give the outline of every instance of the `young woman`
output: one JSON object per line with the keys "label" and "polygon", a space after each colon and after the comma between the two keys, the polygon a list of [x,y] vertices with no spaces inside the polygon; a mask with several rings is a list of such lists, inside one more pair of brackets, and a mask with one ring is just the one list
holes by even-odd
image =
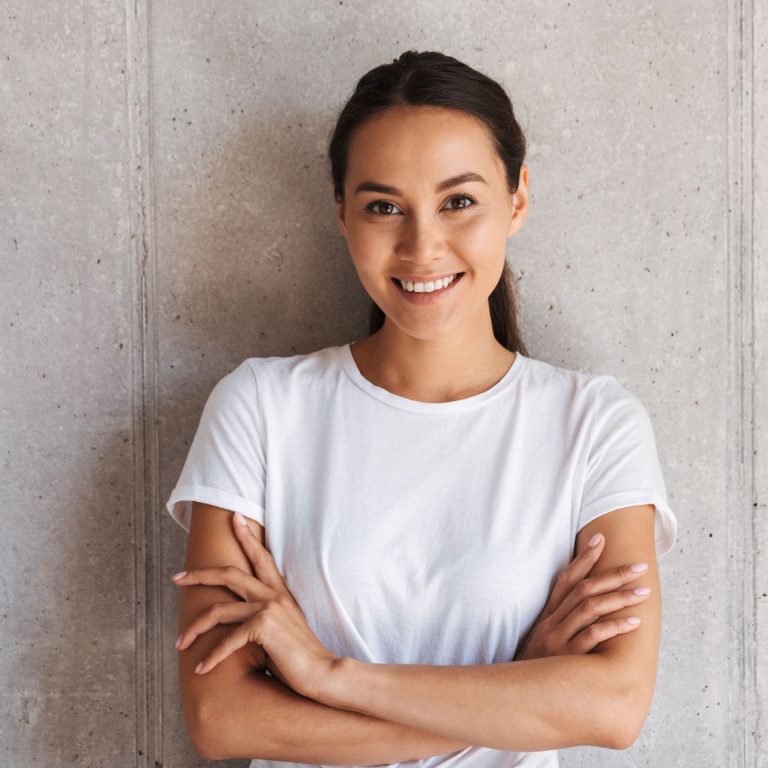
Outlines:
{"label": "young woman", "polygon": [[557,766],[557,749],[589,744],[622,750],[637,738],[652,701],[659,648],[661,608],[657,559],[673,547],[677,523],[668,503],[649,416],[641,402],[612,376],[566,370],[528,356],[518,330],[513,280],[506,259],[506,243],[525,223],[529,199],[524,137],[502,86],[448,55],[410,52],[366,74],[341,112],[329,149],[338,222],[361,283],[373,302],[371,333],[362,340],[295,356],[250,357],[216,383],[166,509],[189,533],[179,617],[179,689],[188,732],[199,754],[211,758],[255,757],[250,766],[411,764],[481,768]]}

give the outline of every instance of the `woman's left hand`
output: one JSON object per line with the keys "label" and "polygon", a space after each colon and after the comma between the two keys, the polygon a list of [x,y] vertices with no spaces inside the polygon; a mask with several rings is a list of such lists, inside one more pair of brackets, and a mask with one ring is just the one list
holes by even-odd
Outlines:
{"label": "woman's left hand", "polygon": [[179,578],[174,578],[174,583],[184,586],[199,584],[225,586],[244,600],[214,603],[192,622],[181,635],[177,647],[180,651],[186,648],[201,634],[219,624],[240,623],[238,627],[217,644],[195,669],[200,675],[208,672],[229,655],[249,642],[261,644],[267,656],[267,667],[273,675],[301,695],[318,700],[322,696],[323,684],[338,658],[322,644],[309,627],[301,610],[286,586],[271,554],[251,532],[245,520],[240,524],[237,514],[233,514],[233,527],[245,553],[253,565],[256,577],[235,566],[192,569]]}

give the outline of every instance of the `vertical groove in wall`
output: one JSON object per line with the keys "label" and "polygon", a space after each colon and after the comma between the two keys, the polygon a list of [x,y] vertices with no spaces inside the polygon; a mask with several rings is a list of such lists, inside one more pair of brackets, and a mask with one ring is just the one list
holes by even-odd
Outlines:
{"label": "vertical groove in wall", "polygon": [[729,5],[728,64],[728,134],[727,307],[729,363],[727,436],[728,462],[728,540],[729,586],[740,599],[729,603],[729,625],[733,632],[728,660],[728,754],[730,767],[757,766],[755,748],[756,685],[755,668],[756,649],[755,606],[756,582],[754,545],[755,513],[754,485],[755,469],[753,416],[755,392],[754,349],[754,302],[753,279],[754,257],[753,228],[753,32],[753,0],[731,0]]}
{"label": "vertical groove in wall", "polygon": [[766,461],[758,452],[760,441],[758,425],[765,429],[760,408],[763,402],[759,394],[768,382],[764,381],[759,364],[764,355],[762,341],[764,326],[758,321],[759,282],[756,276],[759,258],[756,241],[755,188],[758,173],[755,148],[757,130],[755,121],[757,112],[755,95],[757,64],[756,39],[762,39],[755,32],[758,23],[753,0],[743,0],[749,21],[745,31],[745,59],[747,75],[744,79],[744,120],[748,150],[745,154],[746,180],[742,190],[746,200],[747,225],[744,229],[748,275],[749,299],[745,321],[748,328],[748,356],[750,375],[749,439],[748,465],[750,469],[748,492],[750,523],[749,529],[751,558],[748,575],[749,590],[745,596],[745,603],[749,608],[748,644],[749,654],[745,677],[747,711],[751,713],[750,726],[746,730],[748,764],[758,767],[768,764],[768,757],[763,750],[763,703],[761,695],[760,678],[762,655],[759,640],[760,616],[759,597],[761,592],[760,577],[765,554],[760,548],[765,523],[760,520],[760,502],[766,500],[758,498],[761,490],[760,460]]}
{"label": "vertical groove in wall", "polygon": [[140,768],[162,766],[162,721],[161,702],[162,680],[161,649],[162,625],[159,570],[160,562],[159,549],[157,417],[157,360],[154,259],[154,232],[152,214],[152,186],[150,24],[149,0],[126,0],[126,108],[129,128],[130,244],[133,307],[131,347],[134,438],[134,491],[133,502],[135,568],[136,686],[136,748],[135,765]]}

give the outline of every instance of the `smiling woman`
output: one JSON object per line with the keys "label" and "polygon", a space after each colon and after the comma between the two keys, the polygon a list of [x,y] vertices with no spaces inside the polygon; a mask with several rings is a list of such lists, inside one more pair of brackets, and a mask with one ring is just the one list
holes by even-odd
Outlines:
{"label": "smiling woman", "polygon": [[448,55],[410,52],[364,75],[340,115],[329,148],[337,222],[362,285],[374,304],[367,338],[298,355],[247,358],[218,381],[207,401],[167,511],[190,533],[179,625],[181,695],[190,735],[200,754],[221,759],[253,757],[251,768],[422,763],[427,768],[557,767],[557,749],[589,744],[622,750],[638,738],[653,695],[662,622],[657,560],[675,545],[676,519],[668,504],[651,421],[643,404],[612,375],[571,371],[528,356],[519,331],[506,244],[524,225],[529,205],[525,142],[506,93],[496,82]]}
{"label": "smiling woman", "polygon": [[[427,105],[399,105],[380,112],[358,125],[343,149],[337,137],[349,134],[343,129],[344,113],[331,146],[333,177],[331,185],[337,199],[337,219],[359,277],[380,315],[370,329],[375,343],[389,343],[397,335],[405,350],[423,346],[425,340],[436,350],[440,339],[459,332],[465,337],[455,351],[452,367],[458,377],[495,358],[503,365],[511,362],[504,348],[525,351],[517,330],[513,294],[501,274],[508,271],[505,246],[509,237],[521,229],[528,213],[528,169],[522,162],[525,146],[520,129],[508,131],[500,142],[478,114],[433,104]],[[435,295],[435,279],[463,273],[461,285]],[[474,106],[478,113],[489,107],[477,96]],[[495,348],[482,347],[482,339],[495,341]],[[430,306],[428,315],[411,307]],[[494,150],[494,145],[504,146],[503,156]],[[391,278],[405,280],[405,290]],[[365,342],[355,347],[362,357]],[[498,329],[489,328],[495,316]],[[343,183],[336,178],[344,169]],[[344,162],[336,157],[343,152]]]}

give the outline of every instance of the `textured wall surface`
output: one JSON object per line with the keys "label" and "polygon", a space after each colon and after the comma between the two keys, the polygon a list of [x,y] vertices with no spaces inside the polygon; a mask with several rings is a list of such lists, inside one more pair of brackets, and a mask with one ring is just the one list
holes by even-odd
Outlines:
{"label": "textured wall surface", "polygon": [[2,476],[0,487],[0,766],[202,766],[185,733],[178,697],[175,642],[178,593],[168,577],[182,566],[186,537],[163,510],[212,384],[248,356],[289,355],[365,336],[368,303],[334,222],[324,152],[334,117],[360,75],[408,48],[443,50],[486,72],[507,86],[530,142],[531,211],[524,230],[510,241],[509,257],[519,277],[523,327],[530,355],[565,367],[613,374],[643,400],[653,418],[668,494],[679,523],[676,549],[661,561],[664,621],[656,695],[641,738],[624,753],[585,747],[560,752],[563,766],[768,766],[766,703],[768,699],[768,524],[768,45],[768,5],[750,0],[655,0],[646,3],[492,2],[284,2],[172,3],[0,1],[0,440]]}

